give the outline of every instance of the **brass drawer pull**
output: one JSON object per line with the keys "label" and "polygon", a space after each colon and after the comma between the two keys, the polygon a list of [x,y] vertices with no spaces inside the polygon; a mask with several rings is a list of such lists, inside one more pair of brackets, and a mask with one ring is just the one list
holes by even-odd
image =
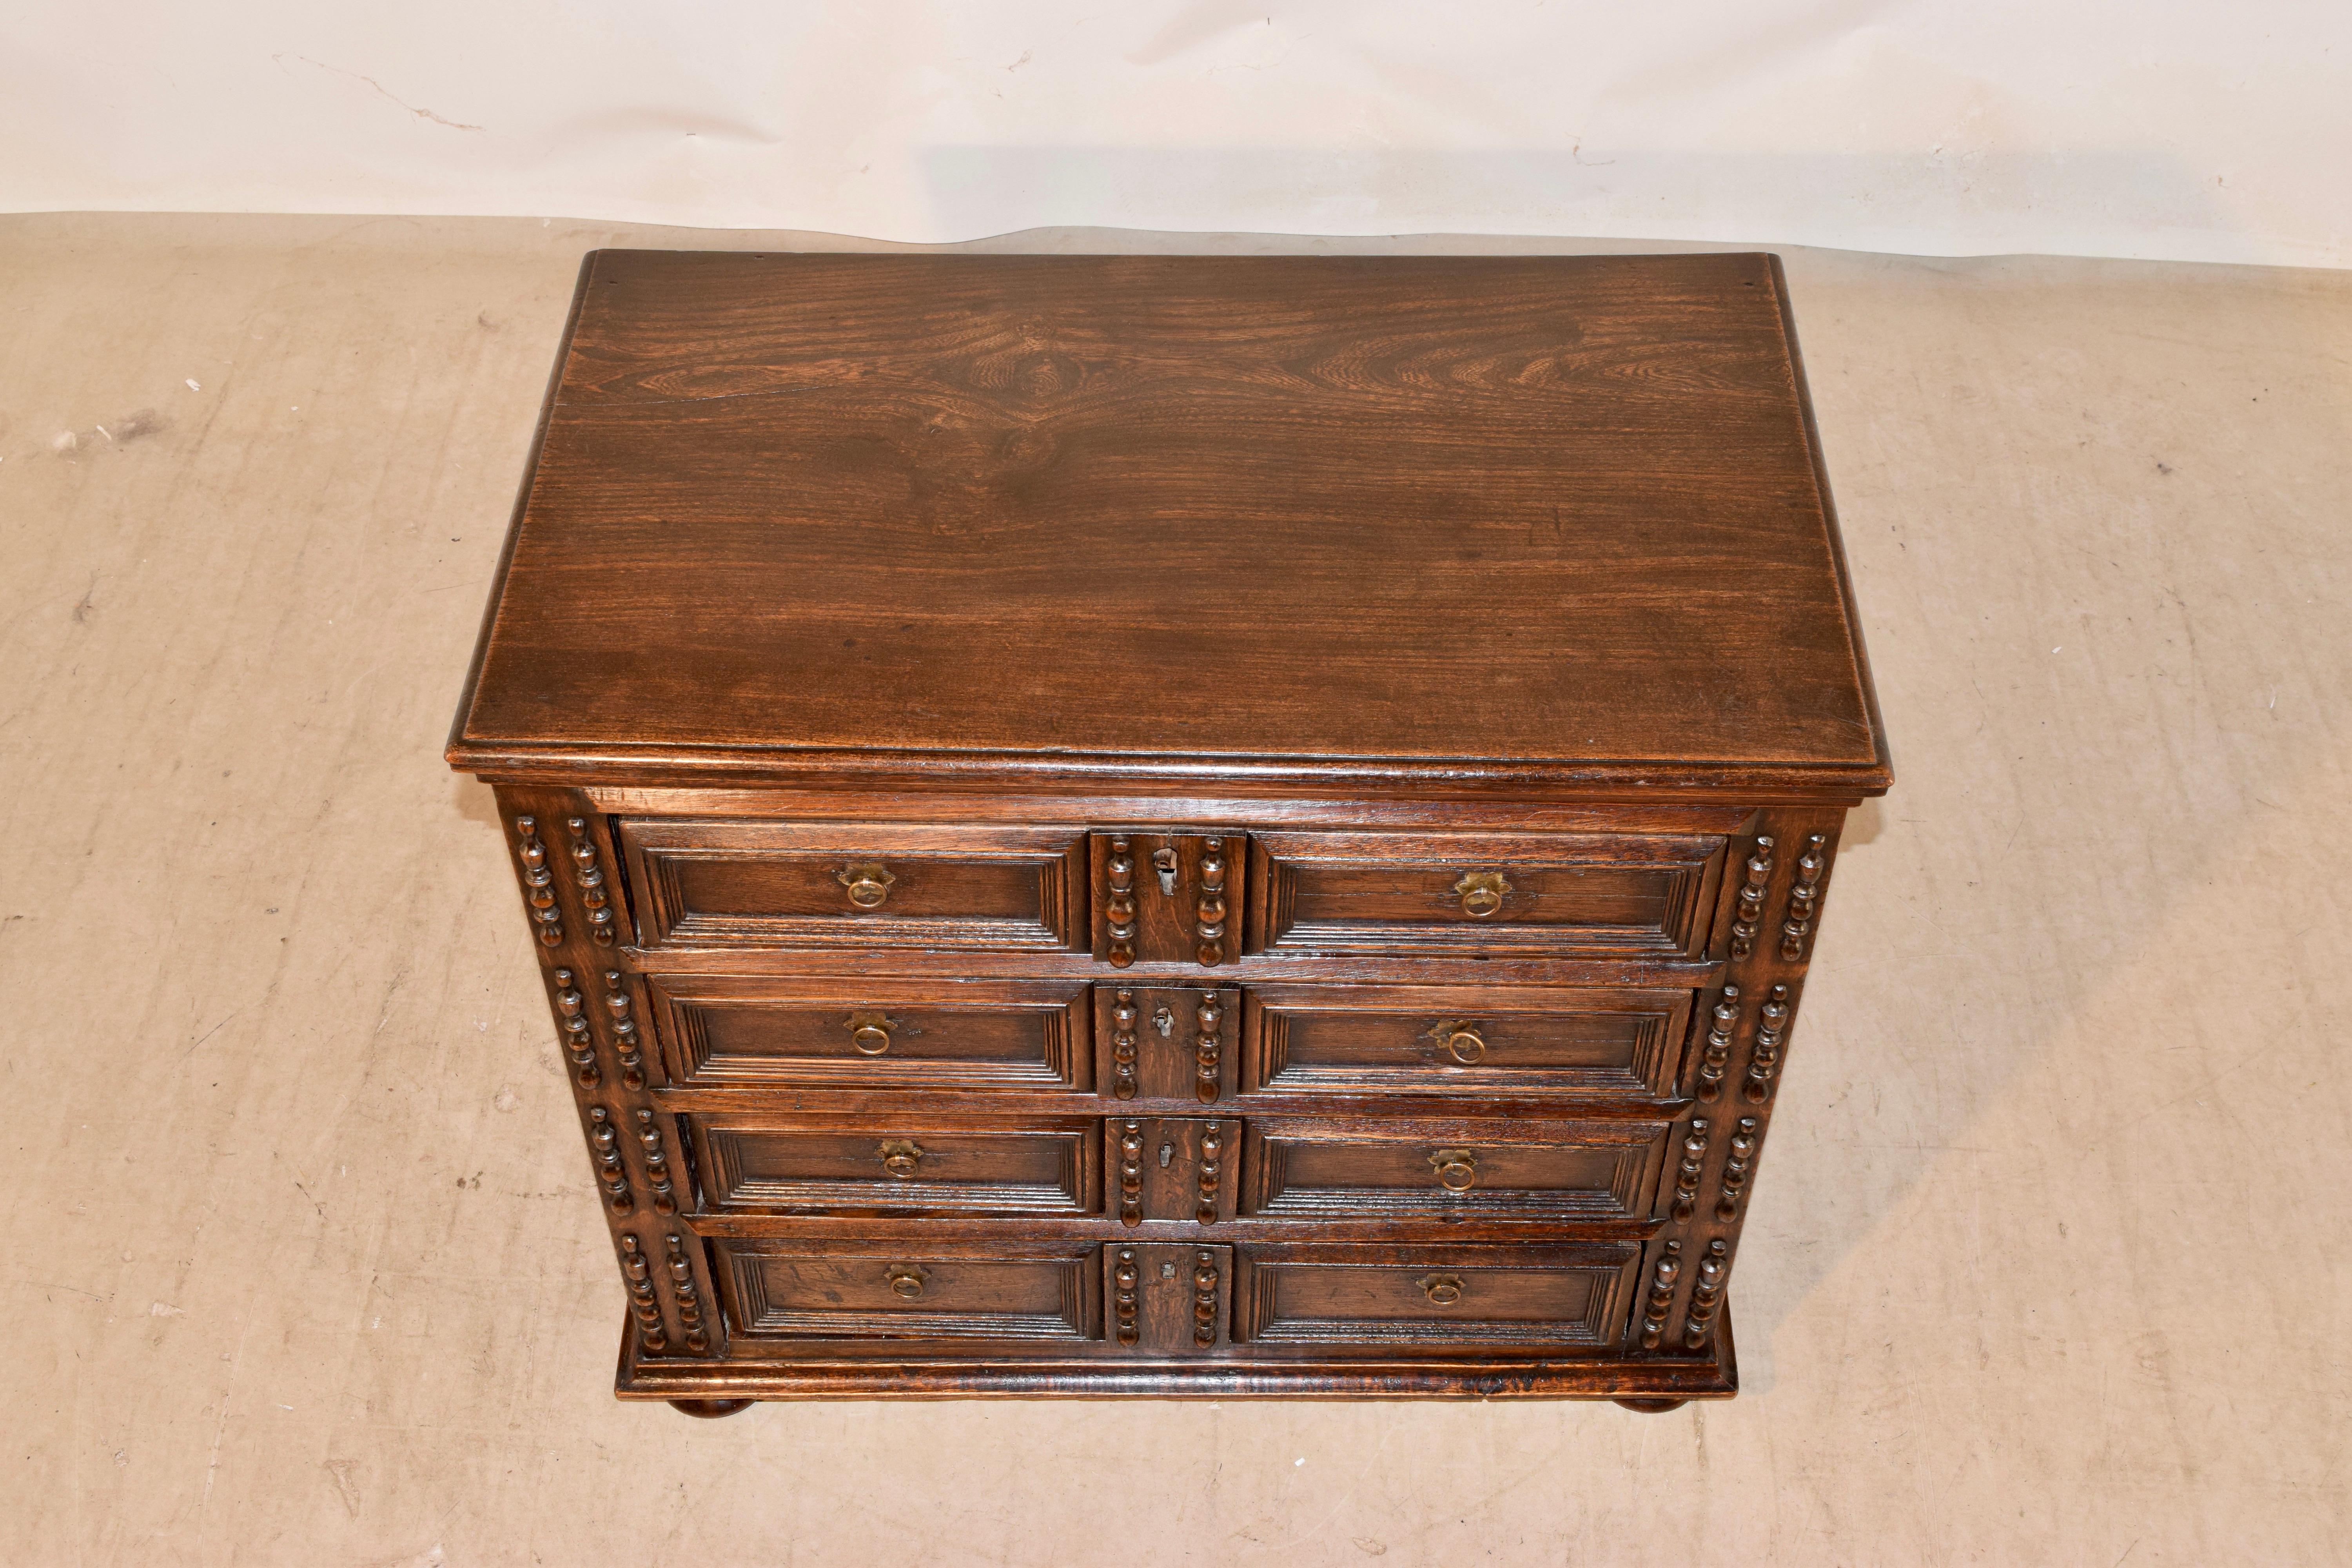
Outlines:
{"label": "brass drawer pull", "polygon": [[836,873],[837,879],[846,889],[849,901],[859,910],[872,910],[879,907],[886,901],[891,886],[898,879],[881,863],[865,863],[847,867]]}
{"label": "brass drawer pull", "polygon": [[1465,1149],[1441,1149],[1431,1153],[1428,1157],[1441,1184],[1450,1192],[1460,1193],[1471,1190],[1476,1182],[1476,1159],[1474,1152]]}
{"label": "brass drawer pull", "polygon": [[1431,1303],[1441,1308],[1451,1307],[1461,1300],[1464,1292],[1461,1279],[1454,1274],[1433,1273],[1421,1278],[1417,1282]]}
{"label": "brass drawer pull", "polygon": [[923,1152],[913,1141],[900,1140],[885,1142],[880,1144],[878,1152],[884,1170],[893,1178],[904,1181],[915,1178]]}
{"label": "brass drawer pull", "polygon": [[1493,916],[1503,908],[1511,886],[1501,872],[1465,872],[1451,889],[1459,896],[1463,913],[1472,918],[1482,919]]}
{"label": "brass drawer pull", "polygon": [[1475,1065],[1483,1059],[1487,1047],[1480,1025],[1474,1022],[1440,1022],[1428,1034],[1454,1063],[1465,1066]]}
{"label": "brass drawer pull", "polygon": [[903,1300],[916,1300],[923,1294],[928,1276],[920,1266],[908,1263],[890,1264],[887,1270],[887,1282],[892,1292]]}
{"label": "brass drawer pull", "polygon": [[887,1052],[891,1043],[891,1021],[881,1012],[863,1011],[851,1014],[846,1022],[850,1030],[853,1047],[860,1054],[871,1057],[879,1056]]}

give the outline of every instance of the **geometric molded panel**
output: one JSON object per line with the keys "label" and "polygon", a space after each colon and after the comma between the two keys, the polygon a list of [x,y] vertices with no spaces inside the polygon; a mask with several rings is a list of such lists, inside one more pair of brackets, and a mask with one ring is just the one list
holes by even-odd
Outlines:
{"label": "geometric molded panel", "polygon": [[1687,989],[1253,984],[1244,997],[1244,1091],[1255,1096],[1362,1094],[1537,1098],[1604,1095],[1670,1096],[1693,997]]}
{"label": "geometric molded panel", "polygon": [[735,1333],[793,1338],[1084,1341],[1099,1337],[1099,1295],[1094,1244],[782,1241],[733,1239],[719,1241]]}
{"label": "geometric molded panel", "polygon": [[1493,833],[1263,832],[1252,835],[1248,951],[1265,953],[1444,954],[1530,958],[1624,955],[1698,956],[1703,951],[1727,840],[1716,835],[1592,835]]}
{"label": "geometric molded panel", "polygon": [[673,1083],[689,1087],[729,1086],[831,1089],[1088,1089],[1093,1079],[1088,987],[1081,982],[799,979],[771,976],[674,973],[647,977],[652,1010]]}
{"label": "geometric molded panel", "polygon": [[1622,1331],[1640,1252],[1632,1243],[1554,1247],[1345,1247],[1317,1244],[1267,1245],[1237,1249],[1234,1335],[1237,1341],[1370,1349],[1521,1344],[1593,1352],[1613,1349]]}
{"label": "geometric molded panel", "polygon": [[1625,1221],[1645,1218],[1672,1126],[1662,1121],[1502,1122],[1397,1119],[1341,1127],[1318,1121],[1253,1118],[1246,1121],[1239,1212],[1246,1217],[1339,1220],[1370,1217]]}
{"label": "geometric molded panel", "polygon": [[1060,951],[1085,945],[1085,839],[1073,829],[1052,827],[625,818],[620,824],[646,947],[761,946],[784,949]]}
{"label": "geometric molded panel", "polygon": [[1006,1118],[952,1124],[933,1118],[887,1121],[876,1120],[736,1115],[688,1115],[712,1212],[912,1217],[932,1215],[1080,1216],[1099,1212],[1100,1121]]}

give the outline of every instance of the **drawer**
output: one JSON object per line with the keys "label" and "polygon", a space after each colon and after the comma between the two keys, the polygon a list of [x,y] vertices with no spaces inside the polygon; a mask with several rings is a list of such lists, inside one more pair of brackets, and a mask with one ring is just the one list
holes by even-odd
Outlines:
{"label": "drawer", "polygon": [[739,975],[656,974],[646,982],[671,1083],[688,1087],[742,1086],[845,1089],[1091,1089],[1093,1075],[1088,988],[1081,983],[814,980]]}
{"label": "drawer", "polygon": [[1671,1097],[1675,1088],[1693,993],[1676,989],[1261,984],[1252,986],[1244,998],[1242,1069],[1244,1092],[1259,1095],[1406,1094],[1489,1098],[1607,1095]]}
{"label": "drawer", "polygon": [[1672,1128],[1666,1121],[1514,1121],[1406,1119],[1348,1124],[1276,1118],[1254,1118],[1245,1122],[1238,1212],[1244,1217],[1324,1219],[1447,1216],[1594,1221],[1627,1220],[1648,1215]]}
{"label": "drawer", "polygon": [[699,1115],[688,1118],[709,1211],[867,1216],[972,1215],[1078,1216],[1099,1213],[1100,1122],[1095,1120],[992,1119],[985,1122]]}
{"label": "drawer", "polygon": [[1252,950],[1269,953],[1454,954],[1524,957],[1638,954],[1698,956],[1706,949],[1728,841],[1713,835],[1278,833],[1254,836],[1247,942]]}
{"label": "drawer", "polygon": [[1632,1304],[1640,1255],[1635,1244],[1599,1243],[1545,1247],[1352,1247],[1321,1244],[1272,1245],[1236,1248],[1233,1337],[1246,1342],[1383,1349],[1404,1345],[1523,1344],[1600,1352],[1618,1348]]}
{"label": "drawer", "polygon": [[1092,1243],[836,1242],[730,1238],[714,1241],[721,1292],[733,1334],[793,1339],[1087,1341],[1100,1337],[1100,1283],[1096,1247]]}
{"label": "drawer", "polygon": [[646,946],[755,946],[824,950],[892,948],[1058,952],[1087,944],[1084,835],[1073,828],[640,818],[625,818],[618,830],[640,903],[638,925]]}

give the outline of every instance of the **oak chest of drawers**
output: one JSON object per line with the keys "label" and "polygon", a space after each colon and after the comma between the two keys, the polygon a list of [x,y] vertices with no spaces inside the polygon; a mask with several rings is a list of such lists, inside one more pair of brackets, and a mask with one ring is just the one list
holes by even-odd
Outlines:
{"label": "oak chest of drawers", "polygon": [[1736,1389],[1727,1288],[1848,809],[1891,780],[1776,261],[1761,255],[1608,258],[842,257],[606,252],[589,257],[448,758],[494,784],[626,1302],[618,1392],[718,1415],[752,1397],[981,1394],[1586,1395],[1654,1408]]}

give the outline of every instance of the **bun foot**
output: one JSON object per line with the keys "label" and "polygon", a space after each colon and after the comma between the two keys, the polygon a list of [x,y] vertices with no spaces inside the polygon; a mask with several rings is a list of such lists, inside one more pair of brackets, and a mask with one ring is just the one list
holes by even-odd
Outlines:
{"label": "bun foot", "polygon": [[727,1399],[675,1399],[667,1402],[676,1409],[688,1415],[706,1419],[716,1419],[730,1415],[748,1408],[754,1401],[745,1398]]}
{"label": "bun foot", "polygon": [[1663,1414],[1681,1407],[1686,1401],[1677,1398],[1619,1398],[1613,1402],[1628,1410],[1650,1414]]}

